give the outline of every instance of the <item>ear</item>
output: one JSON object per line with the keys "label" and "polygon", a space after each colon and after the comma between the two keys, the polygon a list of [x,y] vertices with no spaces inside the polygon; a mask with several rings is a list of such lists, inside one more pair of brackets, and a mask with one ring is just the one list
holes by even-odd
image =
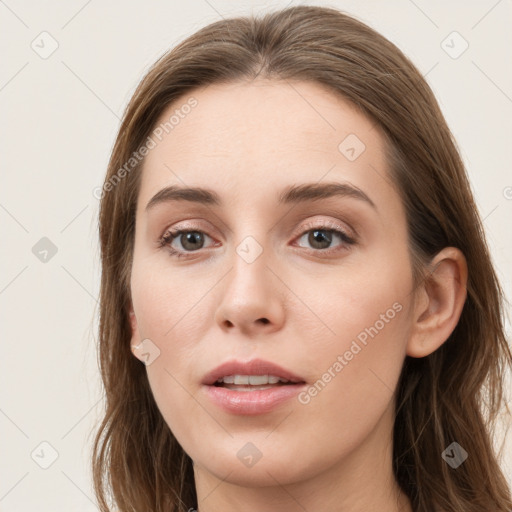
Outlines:
{"label": "ear", "polygon": [[136,317],[132,306],[131,305],[129,313],[131,329],[132,333],[131,340],[130,345],[131,343],[131,350],[137,359],[143,361],[143,358],[141,358],[142,346],[141,338]]}
{"label": "ear", "polygon": [[446,341],[457,325],[466,299],[467,291],[467,265],[465,257],[459,249],[452,247],[447,247],[438,253],[431,262],[431,270],[416,291],[416,299],[414,309],[413,323],[406,351],[407,355],[418,358],[427,356],[435,351]]}

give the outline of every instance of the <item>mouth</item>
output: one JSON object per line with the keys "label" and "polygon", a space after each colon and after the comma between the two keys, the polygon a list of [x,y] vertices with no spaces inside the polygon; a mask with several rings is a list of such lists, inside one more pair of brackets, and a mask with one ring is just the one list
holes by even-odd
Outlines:
{"label": "mouth", "polygon": [[238,374],[221,377],[213,384],[216,387],[222,387],[234,391],[248,392],[253,391],[269,389],[275,387],[290,385],[300,383],[298,382],[293,382],[287,379],[278,376],[265,374],[263,375],[241,375]]}
{"label": "mouth", "polygon": [[288,370],[274,363],[260,359],[255,359],[245,362],[233,360],[223,363],[204,376],[201,384],[212,386],[231,388],[240,387],[240,390],[249,390],[264,386],[268,387],[272,387],[292,384],[305,383],[304,379]]}
{"label": "mouth", "polygon": [[206,375],[202,382],[204,391],[211,401],[225,411],[234,414],[253,415],[267,413],[297,395],[306,383],[301,377],[273,363],[257,359],[246,362],[230,361],[219,366]]}

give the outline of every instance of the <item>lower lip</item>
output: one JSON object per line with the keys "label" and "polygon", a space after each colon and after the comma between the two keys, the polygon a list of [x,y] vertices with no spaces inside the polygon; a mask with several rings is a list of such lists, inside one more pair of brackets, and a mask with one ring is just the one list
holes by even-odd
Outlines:
{"label": "lower lip", "polygon": [[214,403],[226,411],[234,414],[247,415],[255,415],[269,412],[281,404],[297,396],[306,384],[292,384],[277,386],[263,390],[247,391],[236,391],[223,387],[210,385],[204,387],[207,394]]}

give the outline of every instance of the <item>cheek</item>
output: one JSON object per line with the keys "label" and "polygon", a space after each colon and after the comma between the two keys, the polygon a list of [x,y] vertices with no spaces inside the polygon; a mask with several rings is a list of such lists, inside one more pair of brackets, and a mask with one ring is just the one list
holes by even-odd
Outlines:
{"label": "cheek", "polygon": [[[407,326],[408,316],[406,312],[410,300],[411,276],[407,268],[388,259],[378,261],[371,261],[345,270],[325,283],[321,289],[307,298],[320,313],[319,317],[330,330],[329,336],[320,338],[315,342],[313,353],[317,352],[321,360],[325,354],[341,354],[352,349],[352,354],[346,354],[349,360],[361,359],[362,352],[374,354],[378,358],[384,350],[390,349],[389,344],[398,348],[403,344],[399,336]],[[357,346],[362,347],[359,352]]]}
{"label": "cheek", "polygon": [[319,348],[310,354],[311,366],[316,368],[316,380],[306,391],[302,400],[303,404],[316,402],[319,407],[326,407],[335,416],[344,417],[350,410],[350,417],[360,414],[371,422],[382,413],[392,397],[401,369],[405,355],[408,325],[403,304],[395,302],[392,307],[376,308],[376,315],[370,315],[366,318],[352,319],[344,324],[344,334],[337,337],[336,341]]}
{"label": "cheek", "polygon": [[208,290],[212,285],[211,278],[199,277],[187,272],[174,271],[170,265],[162,265],[163,257],[136,262],[132,272],[131,287],[133,304],[141,337],[151,339],[165,352],[176,351],[175,355],[179,355],[180,351],[185,351],[195,344],[202,329],[201,319],[205,319],[203,312],[205,303],[203,300]]}
{"label": "cheek", "polygon": [[200,341],[205,338],[206,330],[211,327],[211,321],[205,309],[209,303],[208,291],[213,285],[212,276],[195,277],[184,272],[170,272],[170,266],[163,266],[160,261],[148,259],[144,260],[134,259],[131,282],[132,299],[141,339],[150,339],[158,354],[147,367],[147,374],[153,395],[159,409],[172,431],[177,437],[186,436],[189,426],[188,419],[193,418],[199,423],[202,416],[200,405],[190,397],[197,391],[197,383],[191,378],[200,355]]}
{"label": "cheek", "polygon": [[391,399],[398,380],[405,355],[410,321],[409,317],[411,276],[402,266],[388,259],[385,263],[369,265],[359,271],[348,272],[344,276],[336,279],[337,285],[324,288],[322,319],[330,328],[330,335],[311,340],[303,355],[308,358],[313,383],[302,396],[302,403],[322,414],[326,410],[342,424],[355,418],[359,418],[358,424],[366,423],[369,427],[381,415]]}

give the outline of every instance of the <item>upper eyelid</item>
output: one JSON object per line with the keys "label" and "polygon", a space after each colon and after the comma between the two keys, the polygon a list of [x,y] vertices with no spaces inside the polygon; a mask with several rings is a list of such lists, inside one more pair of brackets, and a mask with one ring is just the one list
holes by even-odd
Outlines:
{"label": "upper eyelid", "polygon": [[[357,235],[354,229],[344,227],[338,222],[331,220],[314,220],[304,223],[306,224],[301,224],[301,227],[294,230],[294,236],[299,236],[312,229],[319,228],[326,229],[337,229],[349,235],[353,234]],[[172,231],[189,232],[195,231],[203,233],[211,237],[209,234],[208,229],[203,229],[200,225],[196,224],[182,226],[179,222],[177,226],[172,226],[166,227],[159,238],[160,239],[167,235]]]}
{"label": "upper eyelid", "polygon": [[299,235],[307,231],[317,228],[317,229],[321,228],[327,230],[331,229],[334,230],[338,230],[350,236],[354,230],[345,228],[339,223],[334,221],[329,220],[327,221],[310,221],[305,224],[304,223],[300,229]]}

